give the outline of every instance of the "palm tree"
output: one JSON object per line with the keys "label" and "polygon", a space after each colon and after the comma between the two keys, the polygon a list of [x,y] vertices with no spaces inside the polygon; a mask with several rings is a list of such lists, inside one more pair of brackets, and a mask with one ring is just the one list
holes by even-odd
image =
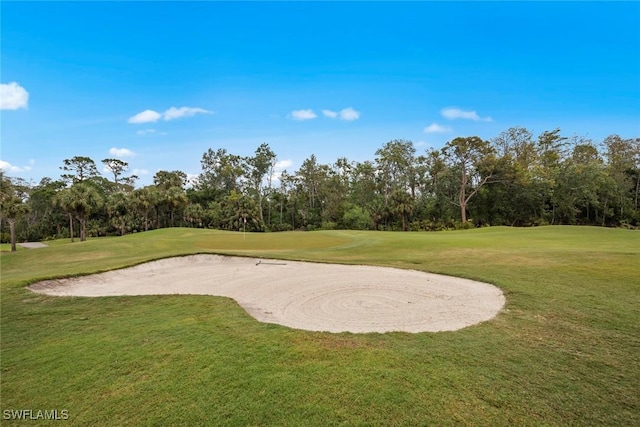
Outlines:
{"label": "palm tree", "polygon": [[410,195],[404,191],[400,190],[396,190],[392,195],[392,200],[394,204],[393,211],[401,217],[402,225],[402,230],[407,232],[407,228],[406,224],[407,220],[407,216],[412,214],[415,207],[414,202]]}
{"label": "palm tree", "polygon": [[69,226],[71,242],[74,242],[73,219],[73,204],[71,192],[69,188],[65,188],[56,194],[54,200],[54,204],[59,207],[67,213],[69,220]]}
{"label": "palm tree", "polygon": [[61,191],[58,195],[56,199],[59,206],[68,213],[70,221],[70,229],[71,239],[73,243],[73,215],[77,218],[80,224],[80,241],[86,241],[86,220],[92,211],[100,207],[103,203],[103,199],[95,188],[89,184],[81,183],[76,183],[69,188]]}
{"label": "palm tree", "polygon": [[133,198],[132,202],[138,211],[142,213],[144,220],[144,230],[148,232],[149,224],[149,215],[152,210],[158,203],[158,192],[155,186],[147,186],[133,191]]}
{"label": "palm tree", "polygon": [[205,218],[205,210],[200,204],[196,203],[191,203],[184,209],[183,216],[184,221],[194,227],[202,227],[204,216]]}
{"label": "palm tree", "polygon": [[3,198],[0,210],[2,217],[6,219],[10,229],[11,249],[12,253],[16,251],[15,220],[22,215],[29,212],[29,206],[25,204],[21,198],[16,195],[13,195],[5,199]]}
{"label": "palm tree", "polygon": [[163,202],[167,204],[170,212],[170,226],[173,227],[174,225],[174,214],[175,210],[182,206],[186,206],[188,202],[188,198],[185,194],[183,189],[178,187],[172,187],[162,193],[162,198]]}
{"label": "palm tree", "polygon": [[111,219],[114,226],[120,231],[120,235],[124,235],[126,230],[126,222],[127,214],[129,213],[130,199],[127,194],[121,191],[110,194],[107,200],[107,211]]}
{"label": "palm tree", "polygon": [[17,251],[16,250],[15,220],[19,217],[29,212],[30,208],[24,201],[20,194],[24,194],[24,186],[19,185],[15,185],[12,179],[5,176],[2,170],[0,170],[0,220],[6,220],[9,225],[11,242],[11,252]]}

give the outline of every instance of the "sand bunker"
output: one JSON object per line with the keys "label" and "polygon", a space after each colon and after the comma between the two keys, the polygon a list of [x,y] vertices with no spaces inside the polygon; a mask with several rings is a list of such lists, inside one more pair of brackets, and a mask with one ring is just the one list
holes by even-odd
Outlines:
{"label": "sand bunker", "polygon": [[275,323],[302,330],[357,333],[398,331],[415,332],[453,331],[491,319],[500,311],[506,301],[502,293],[496,286],[469,280],[408,270],[365,266],[355,266],[267,260],[209,255],[196,255],[155,261],[133,267],[90,276],[40,282],[29,287],[32,291],[60,296],[94,296],[189,294],[223,296],[233,298],[252,316],[262,322]]}

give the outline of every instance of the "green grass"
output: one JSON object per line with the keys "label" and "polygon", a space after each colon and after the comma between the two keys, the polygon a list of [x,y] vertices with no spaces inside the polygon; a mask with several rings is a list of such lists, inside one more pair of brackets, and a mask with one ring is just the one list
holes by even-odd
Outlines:
{"label": "green grass", "polygon": [[[68,410],[70,425],[410,425],[640,425],[640,234],[636,231],[582,227],[550,227],[517,229],[499,227],[456,232],[402,233],[339,231],[243,234],[206,230],[170,229],[84,242],[52,241],[47,248],[1,254],[1,409]],[[482,280],[500,286],[507,298],[506,308],[492,321],[450,333],[333,334],[302,331],[256,322],[231,299],[197,296],[160,296],[88,298],[57,298],[30,293],[24,286],[40,279],[105,271],[158,258],[189,253],[216,253],[342,263],[383,265],[436,272]]]}
{"label": "green grass", "polygon": [[[1,243],[0,246],[0,252],[10,252],[11,250],[11,244],[9,243]],[[16,246],[16,250],[24,250],[24,248],[18,245]]]}

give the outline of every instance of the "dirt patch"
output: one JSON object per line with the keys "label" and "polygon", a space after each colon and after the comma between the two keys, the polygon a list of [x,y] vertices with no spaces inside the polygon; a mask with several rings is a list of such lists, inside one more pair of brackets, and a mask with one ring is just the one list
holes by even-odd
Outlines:
{"label": "dirt patch", "polygon": [[456,330],[491,319],[503,308],[505,299],[500,289],[489,284],[458,278],[415,271],[380,267],[325,264],[205,255],[196,255],[155,261],[133,267],[85,277],[39,282],[29,287],[32,291],[56,296],[106,296],[129,295],[186,294],[226,296],[235,299],[250,315],[262,322],[279,324],[302,330],[357,333],[401,331],[410,332],[431,332]]}

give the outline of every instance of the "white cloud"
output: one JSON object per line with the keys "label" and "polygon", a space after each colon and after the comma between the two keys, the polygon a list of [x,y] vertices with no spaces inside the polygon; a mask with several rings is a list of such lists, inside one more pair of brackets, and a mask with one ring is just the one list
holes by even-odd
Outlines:
{"label": "white cloud", "polygon": [[436,123],[432,123],[432,124],[424,128],[424,133],[447,133],[452,131],[452,129],[451,128],[447,126],[443,126]]}
{"label": "white cloud", "polygon": [[162,116],[161,114],[155,111],[151,110],[146,110],[133,116],[128,119],[128,123],[138,124],[143,123],[155,122],[159,120]]}
{"label": "white cloud", "polygon": [[186,184],[186,188],[192,188],[199,183],[199,174],[196,174],[186,173],[187,177]]}
{"label": "white cloud", "polygon": [[478,115],[476,111],[466,111],[456,108],[451,107],[449,108],[445,108],[441,110],[442,116],[450,120],[459,119],[466,119],[476,121],[488,121],[488,122],[492,121],[492,117],[486,117],[482,118]]}
{"label": "white cloud", "polygon": [[128,119],[128,122],[134,124],[149,123],[156,122],[162,118],[166,121],[184,117],[190,117],[199,114],[213,114],[213,112],[199,107],[179,107],[181,108],[171,107],[162,113],[152,110],[146,110],[133,116]]}
{"label": "white cloud", "polygon": [[290,160],[282,160],[275,163],[274,169],[277,170],[281,171],[291,166],[292,166],[293,162]]}
{"label": "white cloud", "polygon": [[288,168],[289,168],[293,165],[293,161],[286,159],[288,160],[283,160],[279,161],[275,164],[273,174],[271,175],[272,183],[280,182],[279,181],[283,171]]}
{"label": "white cloud", "polygon": [[0,161],[0,170],[2,170],[6,172],[17,172],[21,171],[20,168],[16,167],[5,161],[1,160]]}
{"label": "white cloud", "polygon": [[325,117],[333,118],[337,118],[338,114],[339,113],[326,109],[325,109],[321,111]]}
{"label": "white cloud", "polygon": [[145,169],[133,169],[132,172],[133,175],[141,176],[142,175],[148,175],[149,173],[149,171]]}
{"label": "white cloud", "polygon": [[126,148],[119,148],[114,147],[110,148],[109,153],[113,156],[118,158],[127,157],[131,157],[135,155],[136,154],[132,151]]}
{"label": "white cloud", "polygon": [[212,114],[213,112],[202,108],[196,107],[182,107],[178,108],[174,107],[171,107],[163,113],[164,120],[171,120],[184,117],[189,117],[193,116],[197,114]]}
{"label": "white cloud", "polygon": [[[2,170],[6,172],[14,173],[30,171],[31,170],[31,166],[25,166],[23,167],[15,166],[6,161],[0,160],[0,170]],[[33,166],[33,159],[31,159],[29,163]]]}
{"label": "white cloud", "polygon": [[351,106],[340,111],[340,119],[342,120],[351,121],[359,119],[361,113],[357,111],[352,108]]}
{"label": "white cloud", "polygon": [[342,109],[339,113],[331,110],[325,109],[322,110],[323,116],[334,119],[339,118],[340,120],[351,121],[359,119],[361,113],[350,107]]}
{"label": "white cloud", "polygon": [[294,120],[302,121],[312,119],[314,119],[318,116],[311,109],[308,109],[304,110],[295,110],[291,112],[291,115]]}
{"label": "white cloud", "polygon": [[138,135],[144,135],[152,133],[154,133],[157,131],[154,129],[146,129],[144,130],[140,130],[135,133]]}
{"label": "white cloud", "polygon": [[20,108],[27,108],[28,103],[29,93],[21,86],[16,82],[12,82],[7,84],[0,84],[0,110],[16,110]]}

